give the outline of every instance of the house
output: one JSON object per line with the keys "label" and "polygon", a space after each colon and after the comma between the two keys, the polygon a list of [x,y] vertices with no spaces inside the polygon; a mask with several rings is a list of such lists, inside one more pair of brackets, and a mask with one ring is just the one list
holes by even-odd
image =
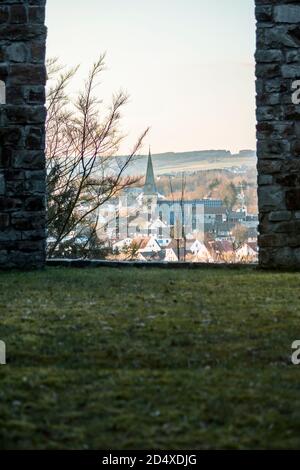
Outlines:
{"label": "house", "polygon": [[173,240],[170,238],[156,238],[157,241],[162,249],[166,248],[171,242]]}
{"label": "house", "polygon": [[154,220],[150,220],[147,231],[148,230],[147,234],[156,238],[156,239],[161,238],[159,239],[168,238],[170,235],[170,227],[159,218],[158,218]]}
{"label": "house", "polygon": [[131,220],[128,224],[128,227],[129,235],[134,236],[144,235],[148,235],[150,228],[151,223],[144,216],[140,215]]}
{"label": "house", "polygon": [[246,219],[246,214],[245,210],[241,209],[237,210],[239,211],[232,211],[234,210],[229,211],[227,217],[227,221],[231,223],[236,224],[240,223]]}
{"label": "house", "polygon": [[245,226],[250,229],[257,229],[259,223],[258,216],[256,215],[248,215],[244,221],[241,223]]}
{"label": "house", "polygon": [[212,256],[215,262],[228,262],[233,261],[234,255],[234,247],[232,242],[227,240],[217,240],[209,242],[210,250]]}
{"label": "house", "polygon": [[197,239],[193,240],[188,240],[186,243],[186,248],[188,252],[189,250],[192,254],[196,254],[201,251],[202,247],[203,247],[203,243]]}
{"label": "house", "polygon": [[139,260],[150,262],[165,262],[170,260],[167,258],[165,249],[163,249],[158,252],[148,251],[146,251],[139,253]]}
{"label": "house", "polygon": [[172,239],[172,240],[166,248],[166,255],[168,259],[168,261],[186,261],[187,256],[192,253],[188,250],[187,246],[188,242],[186,242],[185,248],[183,245],[183,240],[180,240],[179,245],[177,241],[178,240]]}
{"label": "house", "polygon": [[136,244],[139,248],[138,249],[139,253],[149,253],[149,252],[153,253],[157,253],[161,251],[161,248],[159,244],[156,239],[152,236],[148,237],[138,237],[133,239],[132,243]]}
{"label": "house", "polygon": [[241,248],[239,248],[236,252],[236,256],[238,261],[243,261],[243,260],[247,261],[251,260],[254,262],[258,261],[258,250],[257,243],[253,242],[247,242],[243,244]]}
{"label": "house", "polygon": [[211,254],[211,249],[208,243],[203,242],[198,240],[195,240],[189,247],[189,241],[187,244],[187,248],[188,248],[187,252],[192,254],[193,256],[191,260],[195,262],[213,262],[213,257]]}
{"label": "house", "polygon": [[176,249],[175,251],[174,248],[170,247],[172,248],[166,248],[166,252],[165,261],[172,262],[178,262],[178,257],[176,253]]}
{"label": "house", "polygon": [[118,241],[112,245],[112,248],[114,252],[117,251],[121,252],[122,251],[130,246],[132,242],[132,239],[130,238],[125,238],[125,239]]}
{"label": "house", "polygon": [[231,232],[235,225],[234,223],[230,223],[226,221],[226,222],[217,223],[213,224],[207,224],[205,227],[205,232],[210,235],[213,239],[225,239],[230,240],[231,238]]}
{"label": "house", "polygon": [[226,213],[226,208],[225,206],[215,207],[211,206],[213,207],[205,207],[204,212],[204,223],[207,224],[213,224],[225,222],[227,218]]}

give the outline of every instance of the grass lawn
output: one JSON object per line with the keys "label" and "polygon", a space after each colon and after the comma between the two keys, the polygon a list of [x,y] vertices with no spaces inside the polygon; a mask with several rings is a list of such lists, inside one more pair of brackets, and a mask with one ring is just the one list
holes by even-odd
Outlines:
{"label": "grass lawn", "polygon": [[0,367],[0,449],[175,449],[300,448],[300,366],[293,366],[290,359],[292,342],[300,337],[300,274],[257,272],[251,269],[233,270],[206,269],[202,270],[112,269],[75,269],[49,268],[42,272],[0,273],[0,338],[6,342],[8,364]]}

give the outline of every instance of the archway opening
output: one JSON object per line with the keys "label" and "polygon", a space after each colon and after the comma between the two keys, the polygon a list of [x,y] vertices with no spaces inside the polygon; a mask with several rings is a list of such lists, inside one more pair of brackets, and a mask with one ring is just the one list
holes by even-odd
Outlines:
{"label": "archway opening", "polygon": [[[256,262],[258,258],[257,237],[258,216],[257,203],[257,182],[255,140],[255,101],[254,78],[255,24],[252,0],[242,3],[214,0],[208,7],[207,2],[170,3],[164,6],[152,5],[150,10],[132,0],[125,7],[115,0],[103,16],[88,17],[87,9],[78,4],[74,8],[71,29],[77,28],[77,23],[90,25],[80,39],[74,38],[75,45],[62,44],[61,36],[67,32],[57,19],[58,2],[53,1],[48,6],[48,23],[49,27],[48,56],[59,56],[62,63],[72,67],[81,61],[81,69],[72,79],[78,87],[98,51],[94,44],[102,44],[107,51],[108,73],[109,82],[128,88],[132,98],[124,128],[136,136],[149,125],[151,129],[133,154],[128,155],[128,143],[98,152],[86,140],[82,146],[88,150],[87,157],[71,156],[60,170],[63,174],[71,164],[73,174],[80,175],[78,183],[83,189],[91,174],[94,178],[88,191],[83,190],[78,199],[73,187],[67,187],[66,192],[74,197],[70,205],[65,204],[64,195],[58,204],[56,192],[49,210],[52,222],[48,239],[49,257],[103,257],[112,260],[219,262]],[[116,176],[128,181],[120,191],[114,189],[112,198],[102,192],[101,186]],[[59,159],[53,156],[53,140],[57,140],[53,134],[47,148],[52,159],[49,174],[55,178]],[[132,40],[130,33],[135,25],[144,38],[142,43]],[[109,86],[105,84],[102,91],[95,92],[95,98],[108,98]],[[74,207],[66,221],[65,207]],[[202,28],[194,29],[196,19],[201,22]],[[51,122],[47,129],[57,129],[56,123]],[[79,134],[86,137],[88,133],[81,127]],[[76,87],[71,84],[68,93],[73,93]],[[81,101],[79,106],[82,117],[84,113]],[[92,7],[97,9],[96,2],[90,0]],[[115,27],[116,31],[114,39],[110,33]],[[81,97],[86,98],[84,86]],[[80,148],[79,139],[75,145]],[[238,31],[232,29],[237,24]]]}

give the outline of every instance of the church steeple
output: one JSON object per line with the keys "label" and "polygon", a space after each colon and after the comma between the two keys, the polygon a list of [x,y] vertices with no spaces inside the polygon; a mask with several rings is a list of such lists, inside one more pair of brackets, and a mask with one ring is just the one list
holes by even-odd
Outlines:
{"label": "church steeple", "polygon": [[156,187],[154,174],[152,161],[151,150],[149,147],[149,153],[147,165],[146,180],[145,179],[144,192],[143,190],[144,195],[149,196],[157,195],[157,189]]}

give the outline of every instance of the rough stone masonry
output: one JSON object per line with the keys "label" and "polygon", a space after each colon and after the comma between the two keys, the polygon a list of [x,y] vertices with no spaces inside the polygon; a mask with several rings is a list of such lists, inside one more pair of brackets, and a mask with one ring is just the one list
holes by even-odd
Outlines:
{"label": "rough stone masonry", "polygon": [[287,0],[256,0],[257,36],[256,66],[257,86],[257,117],[258,185],[260,223],[259,230],[260,264],[264,267],[300,267],[300,104],[294,104],[292,98],[294,82],[300,79],[300,1]]}
{"label": "rough stone masonry", "polygon": [[[0,267],[42,267],[45,262],[46,213],[45,202],[45,93],[44,89],[46,80],[45,59],[46,30],[45,25],[45,0],[0,0],[0,81],[5,82],[6,104],[0,105]],[[257,36],[256,68],[257,82],[257,109],[258,169],[260,228],[259,244],[260,248],[260,264],[265,267],[300,267],[300,105],[292,102],[292,88],[295,80],[300,80],[300,0],[256,0]]]}
{"label": "rough stone masonry", "polygon": [[44,152],[45,130],[45,85],[46,81],[45,60],[46,35],[45,20],[45,0],[0,0],[0,80],[5,83],[6,104],[0,105],[0,267],[10,268],[15,267],[23,268],[42,267],[45,262],[45,156]]}

